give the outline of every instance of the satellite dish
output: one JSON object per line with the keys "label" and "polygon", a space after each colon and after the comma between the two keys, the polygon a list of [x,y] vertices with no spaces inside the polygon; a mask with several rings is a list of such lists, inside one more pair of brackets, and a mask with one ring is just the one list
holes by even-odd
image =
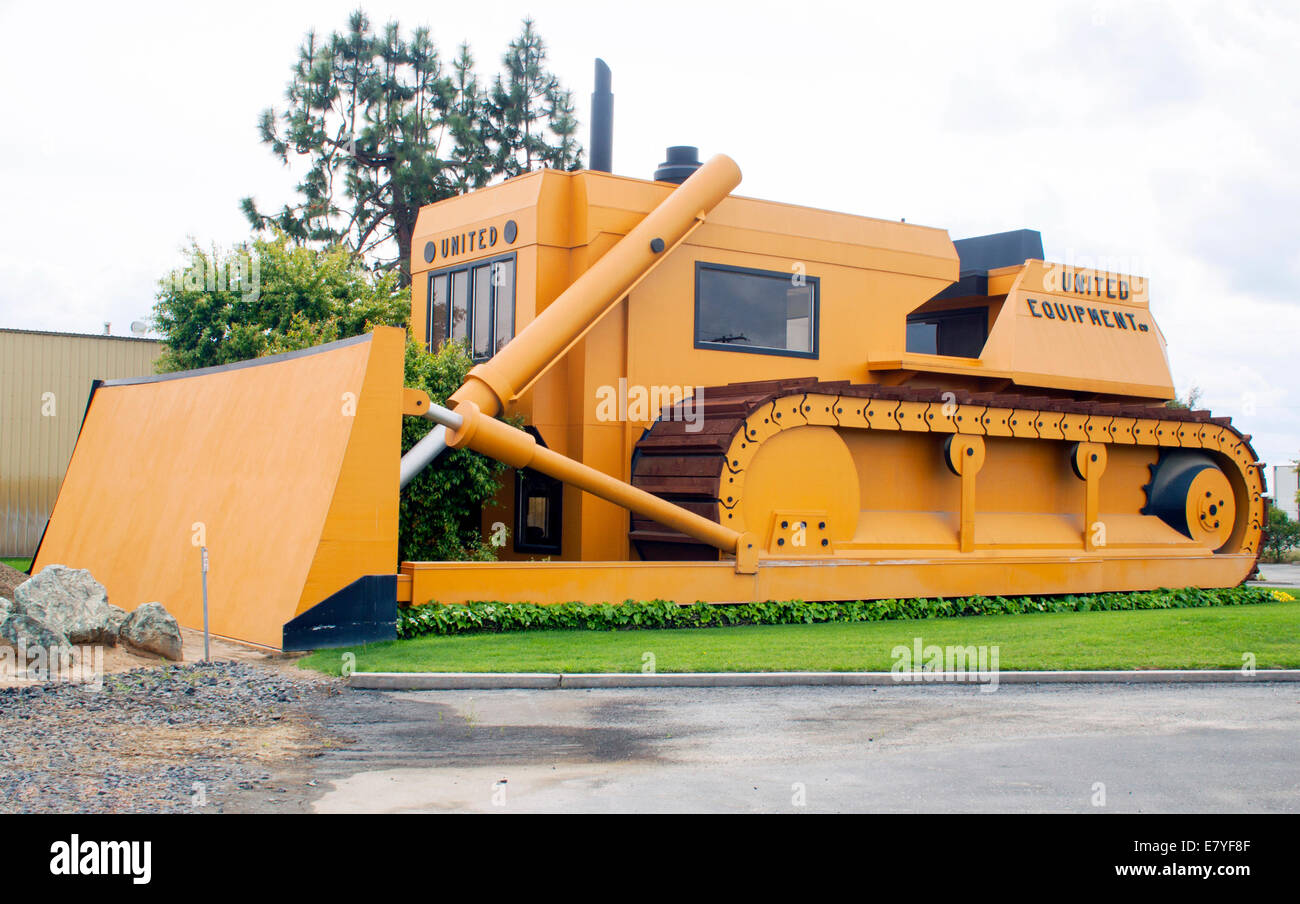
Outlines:
{"label": "satellite dish", "polygon": [[143,335],[147,332],[148,328],[147,324],[145,322],[137,320],[132,322],[130,325],[130,331],[134,334],[139,335]]}

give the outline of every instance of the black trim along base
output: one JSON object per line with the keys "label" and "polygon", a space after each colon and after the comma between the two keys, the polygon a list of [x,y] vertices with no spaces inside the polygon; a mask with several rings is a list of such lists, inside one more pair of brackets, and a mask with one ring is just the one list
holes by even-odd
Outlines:
{"label": "black trim along base", "polygon": [[339,647],[392,640],[396,639],[397,604],[396,599],[397,575],[374,575],[361,577],[283,625],[282,649],[287,652]]}

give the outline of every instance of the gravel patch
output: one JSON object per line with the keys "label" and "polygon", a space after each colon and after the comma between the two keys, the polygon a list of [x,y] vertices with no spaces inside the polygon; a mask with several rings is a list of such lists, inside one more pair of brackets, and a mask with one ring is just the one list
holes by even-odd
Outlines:
{"label": "gravel patch", "polygon": [[101,691],[63,682],[0,688],[0,812],[221,812],[230,798],[262,791],[271,804],[284,789],[267,783],[290,762],[317,751],[322,742],[320,727],[308,713],[311,706],[342,693],[338,681],[311,673],[238,662],[207,662],[136,669],[104,676]]}
{"label": "gravel patch", "polygon": [[16,587],[30,579],[28,575],[13,568],[0,561],[0,597],[12,601]]}

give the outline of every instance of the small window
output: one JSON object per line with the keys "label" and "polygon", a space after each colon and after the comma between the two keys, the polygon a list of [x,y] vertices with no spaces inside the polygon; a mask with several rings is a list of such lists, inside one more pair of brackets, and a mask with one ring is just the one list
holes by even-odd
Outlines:
{"label": "small window", "polygon": [[454,340],[464,340],[468,339],[469,319],[469,274],[467,270],[459,270],[451,273],[451,299],[450,328],[449,335]]}
{"label": "small window", "polygon": [[[526,468],[516,470],[514,545],[515,552],[559,554],[561,549],[563,483],[555,478]],[[526,426],[525,430],[534,437],[538,445],[545,447],[545,442],[536,427]]]}
{"label": "small window", "polygon": [[938,323],[931,321],[916,321],[907,323],[906,330],[906,348],[909,353],[930,354],[938,354]]}
{"label": "small window", "polygon": [[430,273],[428,308],[428,327],[426,341],[430,350],[436,350],[448,338],[465,342],[474,360],[485,361],[513,338],[515,315],[515,256],[511,256]]}
{"label": "small window", "polygon": [[514,548],[518,552],[535,552],[559,554],[561,549],[562,500],[563,482],[526,468],[516,471],[516,508]]}
{"label": "small window", "polygon": [[440,347],[447,337],[448,315],[448,277],[447,273],[435,274],[430,283],[430,291],[429,314],[427,318],[427,326],[428,330],[427,345],[431,350]]}
{"label": "small window", "polygon": [[912,354],[929,354],[970,358],[979,358],[987,337],[988,311],[984,308],[922,313],[910,315],[907,320],[906,351]]}
{"label": "small window", "polygon": [[816,358],[818,353],[818,324],[819,278],[796,274],[741,268],[696,262],[696,298],[695,347]]}
{"label": "small window", "polygon": [[485,360],[491,356],[492,349],[491,271],[489,266],[484,265],[473,268],[473,297],[472,357],[476,360]]}
{"label": "small window", "polygon": [[493,266],[493,282],[496,300],[495,311],[495,345],[492,353],[499,351],[514,337],[514,259],[495,262]]}

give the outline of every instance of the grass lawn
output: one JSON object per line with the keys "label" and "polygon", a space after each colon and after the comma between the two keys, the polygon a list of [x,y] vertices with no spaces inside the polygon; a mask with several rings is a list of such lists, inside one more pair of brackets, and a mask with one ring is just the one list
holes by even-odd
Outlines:
{"label": "grass lawn", "polygon": [[[1053,613],[871,622],[659,630],[599,631],[538,631],[422,637],[354,648],[357,671],[546,672],[640,672],[646,652],[654,654],[656,671],[844,671],[889,670],[894,662],[890,653],[897,644],[911,647],[918,636],[924,645],[998,645],[1000,670],[1167,668],[1241,668],[1243,652],[1254,653],[1257,668],[1300,668],[1300,601],[1226,607],[1131,611]],[[345,650],[321,650],[302,659],[299,666],[338,674]]]}
{"label": "grass lawn", "polygon": [[31,559],[27,558],[0,558],[0,562],[20,571],[27,571],[31,563]]}

